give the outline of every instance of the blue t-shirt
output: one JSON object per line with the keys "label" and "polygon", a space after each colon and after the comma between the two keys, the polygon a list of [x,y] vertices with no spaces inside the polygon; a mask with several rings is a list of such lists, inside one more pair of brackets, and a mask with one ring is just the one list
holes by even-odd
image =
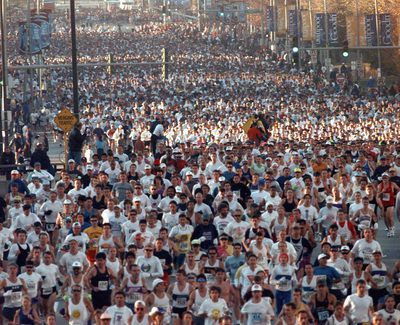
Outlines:
{"label": "blue t-shirt", "polygon": [[328,266],[319,266],[315,268],[314,269],[314,275],[317,276],[318,281],[320,278],[325,280],[329,289],[331,288],[332,284],[334,279],[340,279],[340,275],[335,268]]}
{"label": "blue t-shirt", "polygon": [[244,264],[245,264],[245,258],[243,254],[238,255],[240,256],[234,256],[234,255],[227,257],[227,259],[225,261],[225,269],[228,273],[229,272],[231,282],[233,283],[237,269]]}

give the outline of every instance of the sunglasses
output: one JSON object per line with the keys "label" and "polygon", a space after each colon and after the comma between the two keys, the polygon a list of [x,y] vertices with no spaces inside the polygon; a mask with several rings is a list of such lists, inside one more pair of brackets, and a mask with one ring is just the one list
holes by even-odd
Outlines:
{"label": "sunglasses", "polygon": [[144,310],[144,308],[142,307],[137,307],[139,308],[135,308],[135,310]]}
{"label": "sunglasses", "polygon": [[72,292],[81,292],[81,290],[72,290]]}
{"label": "sunglasses", "polygon": [[154,251],[152,250],[154,249],[145,249],[145,251],[150,252]]}

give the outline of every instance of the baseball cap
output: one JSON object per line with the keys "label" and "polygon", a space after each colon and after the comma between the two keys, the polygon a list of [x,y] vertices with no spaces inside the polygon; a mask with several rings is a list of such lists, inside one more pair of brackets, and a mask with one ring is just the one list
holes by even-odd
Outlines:
{"label": "baseball cap", "polygon": [[150,316],[152,316],[158,314],[164,314],[165,311],[162,308],[158,307],[153,307],[150,312],[149,315]]}
{"label": "baseball cap", "polygon": [[69,158],[68,163],[75,163],[75,160],[74,159],[70,159]]}
{"label": "baseball cap", "polygon": [[146,166],[145,164],[145,169],[151,169],[151,166],[147,164]]}
{"label": "baseball cap", "polygon": [[350,251],[350,247],[346,245],[341,247],[340,251],[345,252],[346,252]]}
{"label": "baseball cap", "polygon": [[12,169],[11,174],[19,174],[19,171],[17,170],[13,170]]}
{"label": "baseball cap", "polygon": [[329,256],[323,253],[322,253],[318,255],[318,260],[325,259],[325,258],[328,259],[329,257]]}
{"label": "baseball cap", "polygon": [[327,196],[329,197],[326,197],[326,203],[333,203],[334,202],[332,197],[331,196]]}
{"label": "baseball cap", "polygon": [[194,245],[200,245],[201,241],[199,239],[195,239],[191,241],[191,244]]}
{"label": "baseball cap", "polygon": [[301,169],[299,168],[295,168],[294,170],[295,174],[297,172],[301,172]]}
{"label": "baseball cap", "polygon": [[153,289],[158,285],[162,283],[163,283],[165,282],[161,279],[158,278],[154,280],[152,284],[153,284]]}
{"label": "baseball cap", "polygon": [[68,200],[64,200],[63,204],[65,205],[69,205],[73,203],[71,201],[67,199]]}
{"label": "baseball cap", "polygon": [[252,292],[259,291],[263,291],[262,287],[260,287],[262,286],[258,284],[254,284],[251,289]]}
{"label": "baseball cap", "polygon": [[73,261],[72,268],[81,268],[82,266],[82,265],[79,261],[75,261],[74,263]]}
{"label": "baseball cap", "polygon": [[81,227],[81,224],[78,222],[74,222],[73,225],[73,227]]}

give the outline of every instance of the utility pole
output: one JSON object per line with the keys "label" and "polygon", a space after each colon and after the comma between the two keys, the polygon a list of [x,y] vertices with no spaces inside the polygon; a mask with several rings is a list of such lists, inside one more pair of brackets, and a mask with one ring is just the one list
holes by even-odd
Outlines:
{"label": "utility pole", "polygon": [[2,56],[2,86],[1,84],[2,91],[0,119],[0,125],[1,129],[0,136],[0,144],[3,151],[8,144],[8,121],[7,117],[9,104],[8,99],[8,72],[7,61],[6,38],[7,33],[6,30],[6,0],[1,0],[1,10],[0,14],[1,32],[1,44],[2,48],[1,52]]}
{"label": "utility pole", "polygon": [[378,78],[380,78],[382,74],[381,65],[381,51],[380,47],[381,43],[380,38],[380,28],[378,10],[378,5],[377,0],[374,0],[375,19],[376,26],[377,42],[378,48],[377,46],[378,56]]}
{"label": "utility pole", "polygon": [[77,58],[76,34],[75,9],[75,0],[70,0],[70,13],[71,35],[71,44],[72,44],[71,48],[72,66],[73,88],[73,112],[79,122],[79,104],[78,81]]}

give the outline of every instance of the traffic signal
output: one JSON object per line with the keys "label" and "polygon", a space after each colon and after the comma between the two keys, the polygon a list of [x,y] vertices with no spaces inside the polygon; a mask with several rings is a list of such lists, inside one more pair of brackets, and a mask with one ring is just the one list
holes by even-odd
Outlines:
{"label": "traffic signal", "polygon": [[293,37],[292,44],[292,59],[293,63],[295,63],[298,67],[299,63],[299,38],[297,37]]}
{"label": "traffic signal", "polygon": [[220,6],[219,13],[218,14],[221,19],[223,19],[225,15],[224,8],[224,6]]}
{"label": "traffic signal", "polygon": [[344,40],[346,41],[343,41],[342,52],[342,56],[346,58],[349,56],[349,44],[348,40]]}
{"label": "traffic signal", "polygon": [[167,78],[168,80],[168,63],[167,65],[168,59],[168,53],[166,49],[167,48],[162,48],[162,78],[164,82]]}
{"label": "traffic signal", "polygon": [[[109,65],[107,69],[109,74],[112,75],[114,73],[114,69],[112,65]],[[114,62],[113,57],[112,53],[111,55],[110,53],[108,56],[108,63],[111,64]]]}

